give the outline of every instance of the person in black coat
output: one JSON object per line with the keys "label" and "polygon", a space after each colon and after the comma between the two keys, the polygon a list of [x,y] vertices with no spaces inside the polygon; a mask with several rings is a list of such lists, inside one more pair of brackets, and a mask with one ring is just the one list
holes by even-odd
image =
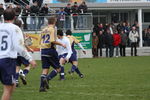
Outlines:
{"label": "person in black coat", "polygon": [[2,16],[4,11],[3,4],[0,4],[0,22],[2,21],[2,17],[1,16]]}
{"label": "person in black coat", "polygon": [[[113,57],[113,40],[114,42],[113,35],[112,36],[111,32],[108,28],[105,34],[105,41],[106,53],[106,57]],[[109,52],[108,53],[108,51],[109,51]]]}
{"label": "person in black coat", "polygon": [[77,2],[74,2],[74,4],[71,8],[73,19],[73,24],[75,30],[77,27],[78,16],[79,10],[78,11],[78,6]]}
{"label": "person in black coat", "polygon": [[37,29],[36,17],[38,16],[39,9],[39,5],[38,7],[37,2],[34,2],[32,6],[30,8],[30,12],[31,20],[30,25],[31,23],[31,30],[33,30]]}
{"label": "person in black coat", "polygon": [[102,56],[102,49],[104,45],[104,43],[105,39],[104,41],[105,37],[103,31],[99,31],[98,37],[99,41],[98,45],[98,49],[100,49],[100,54],[99,52],[100,56],[101,58]]}
{"label": "person in black coat", "polygon": [[38,18],[38,28],[39,30],[44,23],[44,16],[47,16],[48,14],[48,5],[46,3],[40,10],[40,12]]}
{"label": "person in black coat", "polygon": [[25,8],[23,8],[22,15],[22,19],[24,23],[24,27],[23,25],[24,29],[27,29],[27,18],[30,13],[30,6],[28,5],[27,4]]}
{"label": "person in black coat", "polygon": [[71,20],[70,16],[72,11],[71,9],[71,5],[72,4],[68,3],[64,10],[67,14],[66,15],[66,22],[65,20],[66,23],[65,24],[67,29],[70,29],[71,27]]}

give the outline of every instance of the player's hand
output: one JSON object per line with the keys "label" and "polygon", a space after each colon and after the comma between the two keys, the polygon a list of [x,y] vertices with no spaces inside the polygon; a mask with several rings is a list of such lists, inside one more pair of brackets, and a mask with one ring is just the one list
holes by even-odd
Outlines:
{"label": "player's hand", "polygon": [[86,54],[86,51],[84,49],[83,53]]}
{"label": "player's hand", "polygon": [[69,60],[70,59],[65,58],[67,59],[65,59],[68,64]]}
{"label": "player's hand", "polygon": [[31,64],[33,68],[37,67],[37,65],[35,61],[33,60],[29,62],[31,63],[29,64]]}
{"label": "player's hand", "polygon": [[62,47],[66,48],[66,45],[64,44],[62,44]]}

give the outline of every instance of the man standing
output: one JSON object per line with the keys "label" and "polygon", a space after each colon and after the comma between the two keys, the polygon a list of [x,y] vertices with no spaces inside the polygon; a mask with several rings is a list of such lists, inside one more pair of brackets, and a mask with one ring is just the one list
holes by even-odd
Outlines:
{"label": "man standing", "polygon": [[136,31],[136,27],[134,26],[133,25],[132,29],[129,34],[129,38],[131,42],[131,56],[133,56],[133,47],[134,49],[134,56],[137,56],[137,46],[139,35],[138,31]]}
{"label": "man standing", "polygon": [[23,35],[21,29],[17,26],[13,24],[12,24],[15,17],[15,11],[12,9],[6,9],[4,12],[4,19],[5,23],[1,24],[0,25],[0,58],[0,80],[4,86],[4,88],[1,100],[10,100],[10,98],[14,89],[15,85],[15,79],[16,67],[16,63],[17,53],[19,53],[19,54],[27,59],[34,68],[36,65],[36,63],[29,54],[25,48],[24,43]]}

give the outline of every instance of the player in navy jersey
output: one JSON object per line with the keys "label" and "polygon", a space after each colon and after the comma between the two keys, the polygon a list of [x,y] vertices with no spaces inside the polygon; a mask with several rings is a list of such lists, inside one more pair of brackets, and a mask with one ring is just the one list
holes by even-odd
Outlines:
{"label": "player in navy jersey", "polygon": [[[40,86],[40,90],[38,91],[43,92],[45,92],[49,87],[48,81],[50,80],[58,74],[61,70],[61,66],[59,62],[58,55],[58,54],[55,48],[55,45],[59,45],[65,48],[65,45],[62,44],[56,41],[56,38],[57,34],[55,34],[56,30],[55,29],[56,18],[55,17],[51,17],[48,19],[48,23],[49,25],[42,30],[41,35],[41,52],[42,68],[41,81]],[[51,65],[54,69],[51,73],[49,73],[49,69]]]}
{"label": "player in navy jersey", "polygon": [[15,18],[15,11],[13,9],[9,8],[5,10],[3,14],[4,16],[4,23],[0,24],[0,58],[0,81],[2,82],[3,86],[3,92],[1,100],[10,100],[12,94],[15,87],[15,79],[16,67],[16,63],[17,53],[19,53],[19,54],[27,59],[34,68],[36,65],[36,63],[29,54],[25,48],[24,43],[23,35],[21,29],[17,26],[13,24],[13,22]]}
{"label": "player in navy jersey", "polygon": [[82,45],[81,44],[79,40],[77,40],[73,35],[72,37],[72,33],[71,30],[67,30],[66,32],[66,36],[69,38],[71,45],[73,54],[72,52],[72,54],[69,60],[72,64],[72,68],[71,69],[69,72],[70,74],[74,72],[75,71],[79,76],[79,77],[83,78],[84,77],[82,73],[80,71],[78,67],[77,68],[78,64],[77,53],[74,47],[74,44],[77,44],[82,50],[85,55],[86,53],[86,52]]}

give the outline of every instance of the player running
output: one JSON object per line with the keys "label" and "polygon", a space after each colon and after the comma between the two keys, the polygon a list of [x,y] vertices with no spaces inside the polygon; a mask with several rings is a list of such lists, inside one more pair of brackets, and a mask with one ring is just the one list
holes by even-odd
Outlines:
{"label": "player running", "polygon": [[79,76],[79,77],[83,78],[84,77],[82,73],[80,71],[77,66],[78,66],[77,52],[76,51],[74,47],[74,44],[77,44],[82,50],[85,55],[86,53],[86,52],[82,45],[81,44],[79,40],[77,40],[73,35],[72,37],[72,33],[71,30],[67,30],[66,33],[66,35],[69,39],[71,44],[72,52],[73,52],[71,56],[69,61],[72,63],[72,67],[70,71],[67,72],[70,74],[71,74],[75,71]]}
{"label": "player running", "polygon": [[24,46],[24,42],[23,35],[21,29],[17,26],[13,24],[13,22],[15,18],[15,12],[14,10],[9,8],[10,9],[6,9],[3,14],[4,16],[4,23],[0,24],[0,58],[0,80],[2,83],[4,87],[2,96],[1,100],[10,100],[10,98],[13,92],[15,85],[15,79],[16,67],[16,63],[17,53],[19,53],[19,54],[27,59],[34,68],[36,65],[36,63],[32,58],[27,51]]}
{"label": "player running", "polygon": [[[51,17],[48,19],[48,23],[49,25],[42,30],[41,35],[41,55],[42,65],[42,69],[41,80],[40,87],[39,91],[42,92],[46,92],[46,88],[47,89],[49,88],[48,83],[49,79],[50,80],[58,74],[61,70],[61,66],[59,62],[58,55],[58,54],[54,46],[57,45],[59,45],[65,48],[66,46],[56,41],[55,26],[56,22],[56,18],[55,17]],[[49,69],[51,65],[54,69],[51,73],[49,73]]]}
{"label": "player running", "polygon": [[69,39],[65,36],[63,35],[63,31],[61,30],[57,30],[57,37],[58,37],[57,41],[61,43],[66,45],[66,48],[63,47],[58,45],[56,47],[57,53],[58,51],[60,65],[61,65],[60,80],[64,80],[65,79],[64,74],[65,74],[64,71],[64,65],[67,61],[68,63],[72,53],[71,45]]}
{"label": "player running", "polygon": [[[26,79],[26,75],[28,74],[31,67],[30,68],[30,64],[28,60],[27,60],[23,57],[18,54],[16,64],[17,65],[16,68],[16,77],[15,75],[16,79],[16,87],[20,86],[19,85],[19,75],[21,79],[23,84],[26,85],[27,83]],[[20,27],[21,28],[22,28],[22,24],[21,20],[16,19],[14,22],[14,24]],[[25,44],[25,48],[26,46],[27,50],[32,52],[33,54],[33,50],[27,46],[26,42]],[[22,71],[21,67],[22,63],[25,67],[23,71]],[[25,39],[25,34],[23,34],[23,35]]]}

